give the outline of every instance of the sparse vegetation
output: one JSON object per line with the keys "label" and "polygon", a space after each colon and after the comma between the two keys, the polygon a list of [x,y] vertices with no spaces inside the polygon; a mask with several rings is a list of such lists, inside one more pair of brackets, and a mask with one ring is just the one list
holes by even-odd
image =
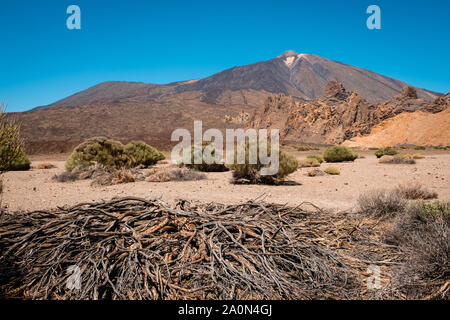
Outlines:
{"label": "sparse vegetation", "polygon": [[323,163],[324,160],[322,156],[320,155],[310,154],[312,155],[309,155],[305,158],[309,159],[313,159],[317,160],[320,164]]}
{"label": "sparse vegetation", "polygon": [[158,182],[179,181],[189,181],[206,179],[206,174],[199,172],[195,170],[184,168],[165,168],[156,170],[151,174],[147,177],[146,181],[151,182]]}
{"label": "sparse vegetation", "polygon": [[375,153],[376,157],[379,158],[380,158],[385,155],[389,155],[392,156],[398,154],[398,153],[394,148],[390,147],[385,147],[387,148],[382,148],[377,150]]}
{"label": "sparse vegetation", "polygon": [[336,162],[353,161],[358,158],[358,154],[349,148],[342,146],[333,146],[326,149],[323,154],[323,157],[326,162]]}
{"label": "sparse vegetation", "polygon": [[379,159],[379,163],[386,164],[415,164],[416,162],[411,156],[407,155],[397,155],[393,156],[385,155]]}
{"label": "sparse vegetation", "polygon": [[310,146],[300,146],[296,147],[296,150],[299,151],[306,151],[319,150],[319,148]]}
{"label": "sparse vegetation", "polygon": [[36,169],[40,170],[45,169],[50,169],[55,168],[55,165],[54,165],[50,163],[42,163],[38,165],[37,164]]}
{"label": "sparse vegetation", "polygon": [[426,147],[424,146],[415,146],[414,149],[417,150],[426,150]]}
{"label": "sparse vegetation", "polygon": [[402,212],[405,208],[407,204],[407,200],[397,192],[392,192],[385,190],[373,190],[368,192],[361,195],[358,200],[358,204],[361,210],[361,213],[375,217],[394,216],[399,212]]}
{"label": "sparse vegetation", "polygon": [[87,167],[80,165],[69,171],[65,171],[52,177],[54,181],[65,182],[90,179],[92,180],[91,185],[111,185],[139,181],[143,181],[148,175],[148,173],[144,171],[136,169],[118,169],[114,167],[110,167],[99,164],[97,164]]}
{"label": "sparse vegetation", "polygon": [[411,157],[414,159],[423,159],[426,157],[424,156],[423,155],[418,153],[419,154],[415,154]]}
{"label": "sparse vegetation", "polygon": [[[279,150],[279,167],[277,173],[273,175],[261,175],[261,169],[265,167],[269,167],[269,165],[263,165],[259,158],[259,143],[255,146],[251,145],[247,142],[245,146],[245,164],[237,164],[237,150],[235,150],[235,164],[228,165],[233,172],[233,183],[277,184],[284,180],[286,176],[296,171],[299,165],[297,159],[291,155]],[[249,164],[249,159],[250,151],[253,147],[256,151],[257,157],[257,164]],[[271,155],[271,147],[270,144],[267,148],[268,154]]]}
{"label": "sparse vegetation", "polygon": [[329,167],[325,169],[325,173],[329,174],[330,175],[340,175],[340,170],[337,168],[333,167]]}
{"label": "sparse vegetation", "polygon": [[213,163],[207,164],[204,158],[203,154],[210,155],[213,159],[216,155],[216,149],[214,145],[209,143],[204,143],[201,148],[196,148],[195,146],[191,146],[190,159],[181,161],[180,165],[185,166],[188,168],[193,169],[204,172],[222,172],[230,170],[225,166],[221,158],[219,163]]}
{"label": "sparse vegetation", "polygon": [[307,159],[300,160],[299,165],[299,167],[303,168],[310,167],[320,167],[321,163],[316,159],[307,158]]}
{"label": "sparse vegetation", "polygon": [[133,158],[125,149],[122,143],[103,137],[96,137],[87,140],[76,147],[65,164],[66,170],[70,171],[76,167],[82,165],[80,166],[88,167],[96,164],[100,164],[105,166],[118,168],[131,167],[133,163]]}
{"label": "sparse vegetation", "polygon": [[308,170],[307,174],[306,175],[310,177],[321,176],[325,175],[325,172],[317,168],[313,168],[315,169]]}
{"label": "sparse vegetation", "polygon": [[401,267],[396,268],[392,281],[394,289],[413,298],[446,299],[449,291],[448,282],[450,275],[450,203],[440,202],[417,202],[407,208],[404,213],[397,216],[391,229],[384,236],[386,242],[400,247],[407,255],[407,260]]}
{"label": "sparse vegetation", "polygon": [[158,161],[166,159],[165,158],[164,154],[159,151],[155,148],[150,146],[142,141],[131,141],[125,145],[125,149],[132,158],[131,163],[131,167],[135,167],[141,165],[147,167],[156,164]]}
{"label": "sparse vegetation", "polygon": [[438,195],[437,193],[429,190],[418,184],[405,184],[397,186],[394,190],[394,191],[404,198],[410,200],[416,200],[421,199],[426,200],[431,199],[435,199],[439,196]]}

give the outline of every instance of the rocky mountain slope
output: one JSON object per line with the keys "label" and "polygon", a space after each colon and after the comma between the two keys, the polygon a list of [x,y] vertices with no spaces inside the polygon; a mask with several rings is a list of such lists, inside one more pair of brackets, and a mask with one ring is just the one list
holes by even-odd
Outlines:
{"label": "rocky mountain slope", "polygon": [[248,126],[255,128],[279,128],[282,139],[296,141],[297,143],[338,144],[359,135],[369,134],[374,126],[385,120],[393,117],[402,113],[411,113],[419,110],[429,113],[439,113],[450,106],[448,94],[430,102],[418,97],[416,89],[406,85],[400,94],[388,101],[377,105],[369,103],[357,93],[347,91],[342,84],[336,81],[332,81],[327,84],[324,95],[321,99],[309,102],[297,102],[293,98],[281,94],[269,97],[264,106],[255,111],[250,120]]}
{"label": "rocky mountain slope", "polygon": [[413,113],[406,112],[399,114],[392,118],[387,119],[372,128],[370,134],[362,136],[358,136],[344,142],[344,145],[353,147],[374,148],[378,148],[405,144],[414,145],[435,145],[450,146],[450,108],[437,113],[432,113],[421,111],[411,112]]}
{"label": "rocky mountain slope", "polygon": [[[167,146],[170,140],[171,131],[179,127],[190,129],[194,120],[203,120],[205,129],[213,127],[220,129],[243,126],[252,112],[263,105],[268,97],[274,94],[292,95],[292,103],[310,101],[303,111],[298,110],[289,116],[285,135],[295,136],[301,133],[316,141],[325,142],[344,139],[352,136],[356,133],[367,133],[369,127],[360,123],[373,123],[364,117],[375,116],[368,111],[376,103],[390,99],[399,94],[406,83],[373,72],[310,54],[299,54],[289,51],[276,58],[226,70],[203,79],[178,82],[162,85],[132,82],[104,82],[47,106],[40,107],[26,112],[13,114],[22,124],[22,132],[27,144],[28,153],[68,152],[74,145],[87,138],[98,135],[108,136],[123,141],[134,139],[142,139],[158,146]],[[308,126],[294,127],[298,119],[308,118],[310,122],[316,115],[306,115],[310,112],[317,112],[324,127],[337,127],[332,134],[327,133],[332,129],[326,129],[328,139],[324,140],[320,133],[309,132]],[[325,100],[313,100],[323,96],[326,84],[331,80],[339,80],[347,90],[353,90],[359,94],[345,94],[345,99],[338,91],[337,96],[333,97],[329,87],[325,93]],[[345,120],[342,124],[326,118],[337,111],[326,107],[330,103],[342,105],[337,112],[345,113]],[[416,92],[421,101],[435,100],[440,94],[418,88]],[[342,98],[356,108],[360,120],[356,125],[352,119],[354,115],[346,111]],[[272,121],[284,121],[274,119],[285,115],[272,115]],[[319,111],[321,104],[325,109]]]}

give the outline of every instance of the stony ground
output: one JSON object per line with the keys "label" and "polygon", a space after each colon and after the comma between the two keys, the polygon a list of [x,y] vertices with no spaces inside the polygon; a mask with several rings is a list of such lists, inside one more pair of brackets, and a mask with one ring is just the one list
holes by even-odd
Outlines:
{"label": "stony ground", "polygon": [[[50,162],[57,167],[52,169],[34,169],[22,172],[7,172],[4,177],[4,189],[2,205],[10,211],[48,209],[66,205],[72,205],[82,202],[91,202],[129,195],[150,198],[161,198],[165,201],[170,202],[176,199],[189,199],[207,202],[236,203],[264,196],[267,202],[295,205],[307,201],[324,208],[343,210],[355,209],[358,196],[362,193],[373,189],[382,188],[389,189],[401,184],[421,184],[438,193],[440,200],[450,200],[450,152],[446,152],[430,150],[422,152],[427,157],[417,161],[416,165],[397,165],[379,164],[372,151],[362,152],[365,157],[352,163],[321,164],[322,170],[330,166],[339,168],[342,174],[338,176],[323,176],[309,177],[305,175],[310,168],[300,169],[288,178],[292,185],[274,186],[248,185],[230,185],[231,172],[207,173],[207,180],[180,182],[140,182],[101,187],[90,186],[90,181],[81,181],[61,183],[52,180],[52,176],[64,170],[64,156],[53,157],[32,157],[32,167],[44,162]],[[305,158],[307,154],[320,152],[294,152],[299,159]],[[408,151],[413,154],[419,151]]]}

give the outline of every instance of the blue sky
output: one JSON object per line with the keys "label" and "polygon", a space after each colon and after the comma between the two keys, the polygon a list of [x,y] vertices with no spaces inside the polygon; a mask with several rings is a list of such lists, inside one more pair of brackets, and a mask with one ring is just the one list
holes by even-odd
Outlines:
{"label": "blue sky", "polygon": [[[450,0],[406,0],[384,1],[377,0],[305,1],[300,0],[288,1],[236,1],[232,0],[222,1],[164,1],[28,0],[1,0],[0,8],[0,99],[8,103],[8,111],[22,111],[53,102],[103,81],[116,80],[161,83],[204,77],[231,67],[270,59],[289,49],[301,53],[311,53],[367,69],[402,80],[415,86],[442,92],[450,92]],[[366,26],[366,7],[375,3],[381,7],[382,30],[368,30]],[[81,30],[68,30],[66,26],[66,7],[76,3],[81,9]]]}

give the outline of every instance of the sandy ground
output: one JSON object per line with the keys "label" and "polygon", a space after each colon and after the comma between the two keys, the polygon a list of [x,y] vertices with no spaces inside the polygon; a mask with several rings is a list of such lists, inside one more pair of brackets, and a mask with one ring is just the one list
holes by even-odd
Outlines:
{"label": "sandy ground", "polygon": [[[162,183],[140,182],[103,187],[90,186],[90,180],[61,183],[52,181],[52,176],[63,171],[64,161],[60,160],[48,161],[57,166],[57,168],[44,170],[33,169],[29,171],[5,173],[4,180],[3,206],[11,211],[49,209],[59,206],[72,205],[82,202],[93,202],[125,196],[135,196],[149,198],[161,198],[168,203],[176,199],[187,199],[205,202],[237,203],[262,196],[269,202],[296,205],[306,200],[324,208],[342,210],[350,210],[355,209],[358,197],[361,193],[378,188],[390,189],[399,184],[419,183],[438,193],[440,200],[450,200],[450,154],[446,153],[428,154],[425,159],[420,160],[414,165],[396,165],[380,164],[371,151],[364,159],[359,159],[352,163],[322,164],[321,169],[331,166],[338,167],[342,171],[340,176],[323,176],[309,177],[305,175],[309,168],[303,168],[288,177],[290,181],[295,181],[298,185],[271,186],[251,185],[234,185],[229,183],[232,173],[208,173],[206,180],[182,182],[166,182]],[[40,158],[31,164],[35,166],[45,161]],[[297,155],[299,159],[304,158],[307,153]]]}

